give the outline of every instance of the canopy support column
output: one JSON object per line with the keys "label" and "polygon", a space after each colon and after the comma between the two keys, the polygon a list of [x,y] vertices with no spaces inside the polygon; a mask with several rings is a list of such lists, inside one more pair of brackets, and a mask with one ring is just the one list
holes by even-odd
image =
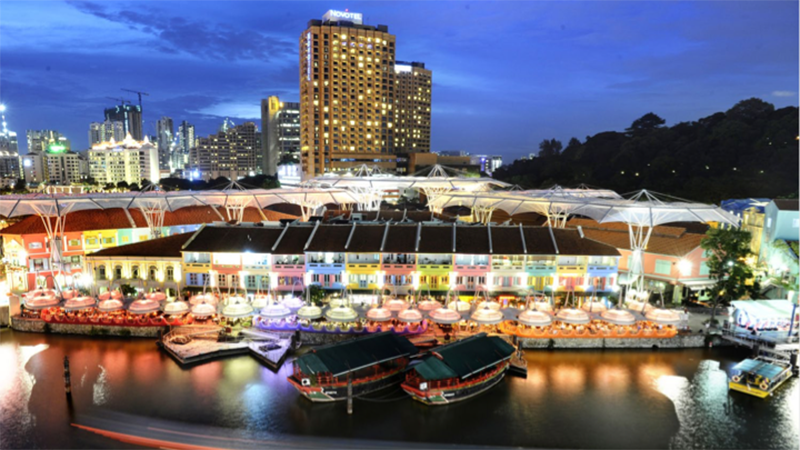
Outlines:
{"label": "canopy support column", "polygon": [[475,205],[472,209],[472,217],[473,221],[479,222],[483,224],[488,224],[491,220],[492,215],[495,208],[492,206],[487,206]]}
{"label": "canopy support column", "polygon": [[632,252],[631,261],[631,266],[629,269],[630,287],[628,291],[628,296],[637,297],[639,301],[645,301],[648,294],[645,288],[644,273],[644,253],[652,233],[652,227],[650,226],[628,224],[630,248]]}
{"label": "canopy support column", "polygon": [[450,191],[452,189],[449,187],[430,186],[432,187],[420,187],[421,190],[425,195],[427,199],[427,203],[430,210],[435,213],[441,213],[443,208],[436,204],[436,199],[442,195]]}

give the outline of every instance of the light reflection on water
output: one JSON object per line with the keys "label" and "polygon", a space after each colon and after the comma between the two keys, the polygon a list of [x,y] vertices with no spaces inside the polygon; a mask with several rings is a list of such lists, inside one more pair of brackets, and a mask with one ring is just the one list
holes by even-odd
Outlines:
{"label": "light reflection on water", "polygon": [[147,340],[98,339],[3,332],[0,344],[0,362],[6,370],[0,370],[1,447],[125,447],[121,444],[67,426],[72,414],[64,401],[61,360],[67,353],[76,369],[72,379],[85,377],[86,382],[73,385],[74,410],[80,414],[99,404],[101,411],[194,424],[198,427],[236,428],[282,440],[301,435],[327,437],[553,448],[689,448],[694,447],[797,448],[799,383],[793,379],[767,401],[727,392],[725,370],[748,355],[731,349],[666,351],[527,352],[529,378],[508,378],[487,394],[443,408],[430,408],[407,399],[384,403],[355,401],[355,414],[347,417],[344,404],[313,404],[301,398],[285,380],[292,368],[286,364],[277,375],[247,356],[206,363],[185,370],[179,367]]}

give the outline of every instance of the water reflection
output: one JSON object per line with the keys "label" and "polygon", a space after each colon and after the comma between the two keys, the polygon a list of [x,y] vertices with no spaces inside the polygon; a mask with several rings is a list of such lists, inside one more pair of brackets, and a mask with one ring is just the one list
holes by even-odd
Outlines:
{"label": "water reflection", "polygon": [[313,404],[301,398],[285,380],[291,370],[288,365],[275,374],[248,357],[236,357],[182,369],[155,348],[151,340],[96,339],[15,333],[3,329],[0,345],[0,362],[6,370],[0,370],[1,447],[118,448],[126,445],[70,427],[61,374],[61,360],[66,353],[73,362],[73,380],[85,379],[85,387],[74,381],[73,402],[78,415],[98,404],[103,412],[193,424],[199,427],[240,429],[272,439],[292,439],[297,436],[316,436],[322,439],[347,438],[426,442],[431,444],[458,443],[475,445],[562,448],[648,448],[689,447],[797,448],[799,383],[793,378],[770,399],[763,400],[727,393],[724,371],[747,355],[734,350],[636,351],[539,351],[526,353],[529,370],[528,379],[508,378],[487,394],[448,407],[430,408],[407,399],[381,403],[356,400],[354,416],[347,416],[344,404]]}

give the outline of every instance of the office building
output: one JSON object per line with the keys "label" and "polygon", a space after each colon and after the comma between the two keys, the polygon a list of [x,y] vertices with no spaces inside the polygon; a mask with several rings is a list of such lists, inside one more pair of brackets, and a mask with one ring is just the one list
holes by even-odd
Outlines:
{"label": "office building", "polygon": [[195,130],[195,126],[183,120],[178,128],[178,145],[185,154],[188,154],[190,149],[196,145]]}
{"label": "office building", "polygon": [[157,147],[149,142],[149,138],[138,142],[129,135],[121,142],[110,141],[93,145],[89,152],[89,165],[90,173],[97,183],[103,184],[108,183],[116,183],[124,181],[130,184],[140,184],[143,179],[152,180],[159,180],[158,155]]}
{"label": "office building", "polygon": [[362,14],[330,10],[319,20],[311,20],[299,39],[300,59],[301,163],[305,178],[313,177],[327,172],[344,170],[364,164],[392,170],[396,167],[394,140],[395,36],[389,33],[386,25],[364,26]]}
{"label": "office building", "polygon": [[430,152],[431,104],[432,72],[426,68],[423,62],[405,62],[397,61],[394,66],[396,88],[395,93],[396,103],[394,132],[395,153]]}
{"label": "office building", "polygon": [[470,157],[473,165],[478,166],[480,171],[486,173],[490,175],[498,168],[502,165],[502,156],[498,155],[473,155]]}
{"label": "office building", "polygon": [[28,152],[46,152],[50,146],[54,144],[63,147],[64,150],[69,151],[71,150],[71,142],[63,135],[55,130],[27,130],[26,132]]}
{"label": "office building", "polygon": [[122,122],[125,135],[126,137],[129,133],[135,141],[143,141],[143,135],[142,109],[140,105],[123,104],[113,108],[109,108],[104,111],[106,121],[118,121]]}
{"label": "office building", "polygon": [[113,140],[120,143],[125,137],[125,127],[123,122],[119,121],[106,121],[102,122],[93,122],[90,124],[89,135],[89,144],[90,146],[104,142],[109,142]]}
{"label": "office building", "polygon": [[157,121],[157,138],[156,142],[158,150],[159,160],[159,170],[167,170],[170,168],[171,146],[174,140],[174,130],[172,117],[163,117]]}
{"label": "office building", "polygon": [[261,169],[262,160],[259,156],[261,151],[261,136],[254,122],[248,122],[234,127],[227,120],[219,132],[206,138],[200,138],[196,146],[190,150],[189,159],[190,178],[207,180],[222,177],[234,180],[259,173]]}
{"label": "office building", "polygon": [[277,96],[271,96],[267,99],[262,99],[261,103],[262,135],[262,173],[272,175],[278,173],[278,163],[299,162],[300,152],[300,104],[295,102],[281,102]]}

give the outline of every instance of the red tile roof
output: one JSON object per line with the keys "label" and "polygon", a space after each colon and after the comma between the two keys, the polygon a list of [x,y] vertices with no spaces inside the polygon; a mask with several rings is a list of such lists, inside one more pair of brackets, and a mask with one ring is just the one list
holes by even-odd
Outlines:
{"label": "red tile roof", "polygon": [[131,244],[114,247],[101,250],[85,255],[90,258],[99,257],[181,257],[181,248],[195,232],[189,232],[170,236]]}
{"label": "red tile roof", "polygon": [[[65,232],[73,232],[110,229],[147,228],[147,223],[141,211],[137,209],[124,210],[118,208],[103,210],[86,210],[69,213],[66,217]],[[178,209],[174,212],[165,212],[164,226],[174,226],[198,224],[227,221],[227,215],[224,208],[214,208],[206,206],[197,206]],[[38,216],[28,216],[20,221],[0,231],[0,234],[14,235],[37,234],[42,234],[46,233],[43,222]],[[264,220],[257,208],[247,208],[244,212],[243,221],[253,223],[260,222]],[[278,221],[282,219],[296,219],[297,216],[274,211],[264,210],[267,221]],[[55,223],[55,219],[51,219],[51,223]]]}
{"label": "red tile roof", "polygon": [[[650,253],[678,256],[684,256],[696,249],[705,236],[704,234],[688,232],[685,228],[674,226],[658,226],[653,229],[646,251]],[[611,223],[599,224],[595,221],[588,219],[570,219],[567,224],[567,228],[576,228],[580,225],[587,238],[613,246],[619,249],[631,250],[627,225],[620,223]]]}

